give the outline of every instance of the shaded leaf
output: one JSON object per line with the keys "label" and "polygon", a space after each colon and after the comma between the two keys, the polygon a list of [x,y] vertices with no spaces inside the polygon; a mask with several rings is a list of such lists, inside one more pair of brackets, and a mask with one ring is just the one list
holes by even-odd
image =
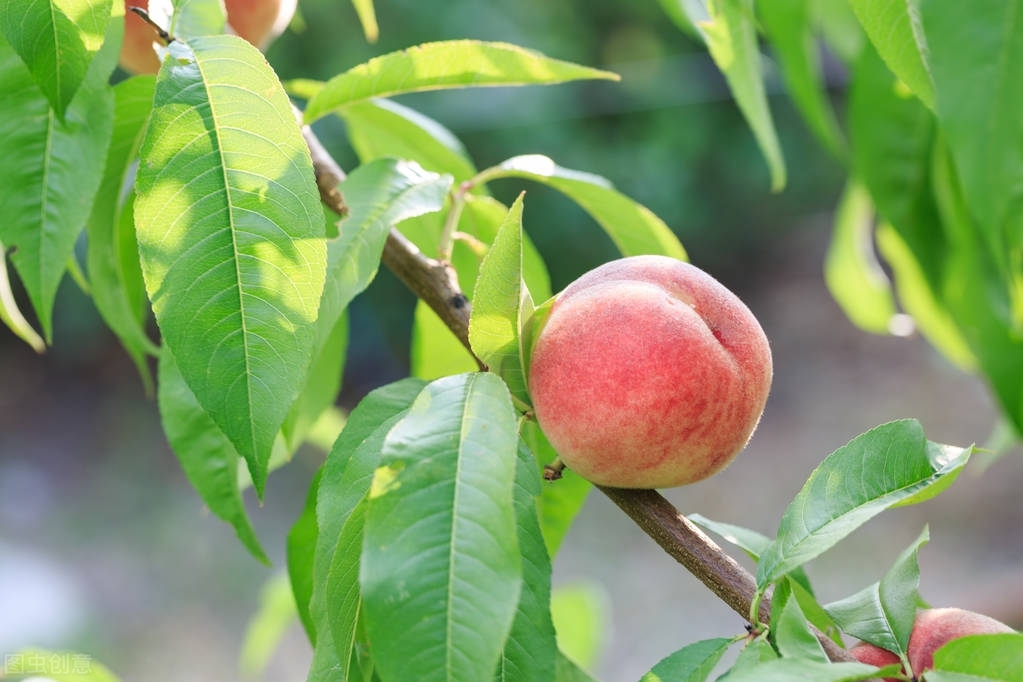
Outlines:
{"label": "shaded leaf", "polygon": [[315,548],[318,543],[318,530],[316,514],[317,493],[323,471],[321,467],[310,483],[305,504],[300,515],[288,533],[286,545],[287,573],[290,589],[293,594],[292,603],[311,643],[316,643],[315,623],[310,612],[310,605],[314,583],[313,565]]}
{"label": "shaded leaf", "polygon": [[512,627],[499,662],[495,680],[502,682],[548,682],[556,678],[557,642],[551,614],[551,564],[540,529],[536,504],[541,488],[541,481],[532,453],[520,442],[516,466],[514,499],[523,574],[522,590]]}
{"label": "shaded leaf", "polygon": [[765,662],[738,670],[733,669],[722,681],[733,682],[791,682],[795,680],[812,680],[816,682],[852,682],[858,680],[872,679],[877,671],[876,667],[858,663],[832,663],[813,660],[783,658]]}
{"label": "shaded leaf", "polygon": [[779,61],[783,78],[795,104],[811,129],[828,150],[841,159],[845,153],[845,142],[828,99],[818,57],[818,49],[813,30],[811,0],[774,0],[755,4],[763,28]]}
{"label": "shaded leaf", "polygon": [[237,475],[239,455],[231,443],[200,405],[181,375],[171,351],[165,347],[161,353],[158,374],[158,403],[163,427],[168,439],[187,477],[211,512],[232,526],[241,542],[261,562],[270,564],[249,521],[241,494]]}
{"label": "shaded leaf", "polygon": [[64,113],[63,120],[59,119],[20,58],[9,45],[0,39],[0,92],[4,93],[4,116],[0,117],[0,174],[4,179],[4,188],[0,193],[0,241],[11,251],[10,258],[27,292],[46,340],[52,341],[52,311],[57,289],[66,269],[66,264],[89,215],[103,172],[104,162],[111,135],[114,101],[102,70],[109,55],[95,58],[84,82]]}
{"label": "shaded leaf", "polygon": [[354,609],[345,609],[343,600],[347,592],[343,584],[346,577],[353,578],[343,568],[343,560],[355,563],[354,586],[358,588],[358,564],[362,549],[344,555],[345,559],[337,558],[339,546],[349,547],[356,537],[361,538],[363,511],[351,521],[356,509],[368,493],[373,473],[378,464],[384,438],[425,384],[415,379],[407,379],[373,390],[356,406],[325,461],[317,497],[316,514],[319,531],[313,561],[313,588],[310,600],[310,612],[317,636],[309,680],[346,679],[352,658],[351,645],[346,649],[336,649],[335,640],[351,642],[359,617],[360,604],[356,603]]}
{"label": "shaded leaf", "polygon": [[[791,588],[780,601],[772,597],[771,626],[770,634],[780,655],[784,658],[809,660],[821,662],[825,662],[829,660],[820,643],[810,628],[809,620],[803,612],[797,599],[791,597]],[[792,585],[786,581],[785,585]]]}
{"label": "shaded leaf", "polygon": [[716,638],[696,642],[685,647],[663,659],[641,678],[639,682],[705,682],[727,649],[735,643],[732,638]]}
{"label": "shaded leaf", "polygon": [[930,539],[926,528],[916,542],[902,553],[880,581],[845,599],[825,605],[826,611],[848,634],[900,655],[907,651],[911,632],[920,600],[918,590],[920,576],[918,562],[919,548]]}
{"label": "shaded leaf", "polygon": [[517,441],[516,414],[506,387],[498,377],[485,373],[457,375],[432,382],[419,395],[405,417],[388,433],[370,491],[360,574],[367,629],[374,660],[383,679],[448,680],[482,680],[492,677],[519,602],[522,579],[522,564],[517,543],[513,497]]}
{"label": "shaded leaf", "polygon": [[710,0],[708,7],[710,18],[699,25],[705,38],[712,58],[725,77],[739,107],[750,126],[765,158],[770,172],[772,191],[780,191],[786,185],[786,168],[768,105],[761,73],[761,58],[758,48],[752,0]]}
{"label": "shaded leaf", "polygon": [[182,374],[198,400],[246,460],[258,495],[262,496],[272,446],[308,368],[316,340],[316,320],[326,269],[323,217],[309,153],[284,92],[261,52],[237,36],[219,35],[193,39],[188,47],[175,40],[158,76],[153,112],[142,149],[136,185],[135,217],[145,284],[165,343],[173,350]]}
{"label": "shaded leaf", "polygon": [[140,265],[134,223],[132,188],[138,152],[152,105],[155,83],[154,76],[137,76],[120,82],[113,89],[115,101],[112,139],[99,189],[86,226],[88,240],[86,260],[93,300],[99,313],[133,359],[146,385],[152,385],[145,355],[155,355],[160,351],[145,332],[145,324],[149,309]]}
{"label": "shaded leaf", "polygon": [[879,426],[857,437],[828,456],[812,474],[783,515],[777,537],[761,556],[758,566],[757,583],[762,588],[788,572],[821,554],[878,513],[895,505],[915,503],[928,499],[953,481],[972,453],[972,448],[961,448],[928,442],[919,423],[914,420],[901,420]]}
{"label": "shaded leaf", "polygon": [[511,44],[468,40],[427,43],[374,58],[329,80],[322,89],[309,100],[305,113],[305,122],[310,123],[332,111],[351,103],[376,97],[385,97],[403,93],[448,88],[550,84],[583,79],[619,79],[616,74],[545,57],[540,54]]}

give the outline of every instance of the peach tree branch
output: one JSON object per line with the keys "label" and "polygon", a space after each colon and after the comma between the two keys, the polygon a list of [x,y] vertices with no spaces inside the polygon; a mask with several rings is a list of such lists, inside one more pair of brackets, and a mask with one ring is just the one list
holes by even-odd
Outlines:
{"label": "peach tree branch", "polygon": [[[597,486],[668,554],[679,562],[723,601],[745,619],[749,615],[756,592],[755,578],[678,511],[668,500],[654,490],[630,490]],[[471,351],[468,338],[470,303],[459,287],[456,274],[450,263],[427,257],[397,230],[391,228],[383,252],[382,261],[408,288],[433,309],[466,348]],[[309,128],[305,126],[302,131],[312,156],[317,183],[323,202],[339,217],[347,216],[347,208],[338,186],[346,175]],[[854,658],[822,633],[814,631],[831,661],[854,662]],[[759,613],[762,623],[769,621],[770,601],[765,599],[760,604]]]}

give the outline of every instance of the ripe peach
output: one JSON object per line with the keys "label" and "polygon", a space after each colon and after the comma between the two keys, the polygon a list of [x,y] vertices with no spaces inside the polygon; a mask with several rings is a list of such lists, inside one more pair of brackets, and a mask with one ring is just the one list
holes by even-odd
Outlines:
{"label": "ripe peach", "polygon": [[[866,642],[862,642],[849,649],[849,653],[857,660],[862,663],[879,667],[883,667],[894,664],[899,664],[900,660],[897,655],[887,650]],[[901,682],[896,678],[882,678],[887,682]]]}
{"label": "ripe peach", "polygon": [[673,487],[699,481],[723,469],[746,444],[762,415],[772,378],[772,360],[767,338],[753,314],[734,294],[698,267],[664,256],[637,256],[609,262],[580,277],[556,297],[533,347],[527,380],[537,420],[564,463],[581,476],[597,484],[629,488]]}
{"label": "ripe peach", "polygon": [[[987,616],[958,608],[938,608],[922,610],[916,614],[907,649],[908,660],[917,680],[922,673],[933,668],[933,660],[935,651],[948,642],[963,636],[979,634],[1012,633],[1013,629],[1003,623]],[[899,662],[898,655],[868,643],[861,643],[848,650],[854,657],[861,662],[881,667]],[[884,678],[896,682],[893,678]]]}
{"label": "ripe peach", "polygon": [[[286,29],[296,10],[298,0],[224,0],[228,29],[263,50]],[[157,37],[155,30],[133,12],[126,11],[125,32],[119,63],[127,71],[134,73],[157,73],[160,63],[154,48]],[[125,0],[125,7],[135,6],[148,9],[148,0]]]}
{"label": "ripe peach", "polygon": [[937,608],[920,611],[916,616],[907,651],[911,667],[916,675],[933,667],[934,652],[949,641],[968,635],[979,634],[1010,633],[1016,632],[1006,624],[984,615],[957,608]]}

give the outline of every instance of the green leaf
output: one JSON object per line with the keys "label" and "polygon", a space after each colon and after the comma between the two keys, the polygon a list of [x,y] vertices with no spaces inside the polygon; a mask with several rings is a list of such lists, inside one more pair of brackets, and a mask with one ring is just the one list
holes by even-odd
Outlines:
{"label": "green leaf", "polygon": [[765,158],[770,172],[772,191],[781,191],[786,185],[786,171],[783,157],[769,109],[761,73],[761,58],[758,49],[753,7],[753,0],[710,0],[708,6],[710,18],[699,25],[704,35],[712,58],[724,75],[740,109],[750,126]]}
{"label": "green leaf", "polygon": [[858,663],[833,663],[804,659],[782,658],[784,659],[771,660],[730,673],[720,680],[730,682],[793,682],[793,680],[813,680],[813,682],[849,682],[873,678],[877,671],[876,667]]}
{"label": "green leaf", "polygon": [[848,3],[831,0],[809,0],[816,24],[825,43],[838,58],[848,65],[856,61],[867,39],[854,12]]}
{"label": "green leaf", "polygon": [[11,287],[6,262],[6,250],[0,242],[0,318],[8,328],[29,345],[38,353],[44,353],[47,345],[27,320],[21,312]]}
{"label": "green leaf", "polygon": [[639,682],[705,682],[727,649],[735,643],[732,638],[715,638],[696,642],[686,646],[663,659],[641,678]]}
{"label": "green leaf", "polygon": [[143,145],[136,185],[135,217],[145,284],[165,343],[172,349],[185,379],[200,403],[247,461],[258,496],[262,496],[271,448],[310,364],[316,338],[316,320],[326,269],[323,216],[308,151],[285,93],[260,51],[237,36],[220,35],[193,39],[189,46],[174,41],[158,76],[152,116]]}
{"label": "green leaf", "polygon": [[232,526],[243,545],[262,563],[269,562],[249,521],[241,494],[237,474],[239,455],[227,438],[202,408],[184,380],[170,350],[165,347],[161,353],[158,372],[158,403],[164,431],[187,477],[211,512]]}
{"label": "green leaf", "polygon": [[249,623],[245,633],[239,658],[239,669],[245,677],[256,677],[264,672],[271,657],[281,642],[285,634],[297,617],[295,596],[292,592],[292,586],[286,574],[278,573],[267,580],[260,593],[258,610]]}
{"label": "green leaf", "polygon": [[484,373],[458,375],[433,382],[424,389],[405,416],[387,435],[369,495],[360,576],[369,641],[382,678],[397,680],[483,680],[492,677],[513,620],[522,585],[522,563],[518,548],[513,497],[517,442],[516,414],[506,387],[498,377]]}
{"label": "green leaf", "polygon": [[931,188],[931,159],[935,136],[934,117],[919,101],[899,91],[891,74],[868,44],[856,64],[849,100],[850,134],[854,175],[867,187],[880,214],[895,230],[881,226],[877,231],[878,249],[894,270],[896,290],[903,307],[913,318],[924,335],[949,359],[964,368],[975,366],[976,362],[958,324],[941,299],[951,248]]}
{"label": "green leaf", "polygon": [[914,420],[901,420],[879,426],[857,437],[828,456],[812,474],[783,515],[777,537],[762,555],[758,565],[757,582],[760,589],[797,567],[821,554],[878,513],[895,505],[922,501],[954,480],[972,452],[972,448],[961,448],[928,442],[919,423]]}
{"label": "green leaf", "polygon": [[371,43],[375,43],[379,37],[379,27],[377,21],[373,0],[351,0],[363,29],[366,40]]}
{"label": "green leaf", "polygon": [[[294,453],[305,440],[323,413],[335,404],[342,382],[344,365],[348,346],[349,328],[347,315],[342,315],[334,324],[333,328],[322,342],[317,342],[318,352],[310,368],[305,386],[293,404],[282,426],[282,432],[288,453]],[[318,319],[317,327],[322,323]]]}
{"label": "green leaf", "polygon": [[[542,531],[549,555],[554,557],[572,522],[581,509],[592,487],[590,483],[570,470],[566,470],[562,478],[556,481],[544,483],[539,504],[539,511]],[[534,453],[539,466],[552,463],[558,455],[535,422],[531,420],[524,423],[522,427],[522,439]]]}
{"label": "green leaf", "polygon": [[930,682],[1023,682],[1023,634],[998,634],[972,635],[952,640],[937,650],[934,656],[934,670],[927,673],[926,680]]}
{"label": "green leaf", "polygon": [[112,127],[114,100],[102,74],[105,58],[94,59],[88,77],[65,111],[63,120],[58,118],[21,60],[10,46],[0,40],[0,92],[4,93],[4,116],[0,117],[0,177],[4,177],[4,188],[0,193],[0,240],[11,252],[10,258],[27,292],[47,341],[52,341],[52,311],[56,293],[77,239],[85,225],[101,179]]}
{"label": "green leaf", "polygon": [[225,33],[227,21],[224,3],[217,0],[173,0],[174,8],[169,29],[170,33],[178,40],[183,40],[187,42],[194,38],[209,35]]}
{"label": "green leaf", "polygon": [[[923,20],[930,43],[930,60],[937,93],[936,109],[941,126],[952,152],[969,208],[985,237],[990,253],[1006,281],[1010,294],[1011,324],[1017,336],[1023,328],[1023,153],[1023,128],[1019,124],[1018,113],[1023,105],[1023,93],[1017,85],[1023,77],[1023,0],[984,0],[967,4],[938,0],[923,4]],[[968,38],[970,49],[962,49],[964,36]]]}
{"label": "green leaf", "polygon": [[772,610],[771,623],[775,622],[774,611],[783,607],[789,599],[794,600],[807,621],[841,647],[846,647],[840,630],[835,622],[816,599],[809,586],[809,581],[802,569],[797,569],[776,583],[771,596],[771,604]]}
{"label": "green leaf", "polygon": [[328,243],[328,277],[319,312],[319,324],[324,325],[336,321],[354,297],[368,286],[378,270],[382,251],[391,227],[402,220],[441,210],[452,178],[425,171],[418,164],[392,159],[378,159],[362,165],[355,169],[340,186],[350,212],[340,225],[338,237]]}
{"label": "green leaf", "polygon": [[873,246],[873,205],[866,189],[854,180],[849,180],[836,211],[835,223],[825,262],[825,278],[829,291],[851,321],[863,330],[879,334],[890,333],[892,320],[896,313],[894,297],[891,284],[877,260]]}
{"label": "green leaf", "polygon": [[532,300],[522,278],[522,227],[523,195],[519,194],[481,265],[474,293],[469,330],[469,339],[476,356],[507,383],[512,395],[529,405],[523,361],[520,351],[519,337],[524,318],[532,314]]}
{"label": "green leaf", "polygon": [[104,666],[96,661],[93,656],[77,653],[35,649],[23,649],[15,653],[5,653],[4,658],[4,668],[0,670],[5,673],[4,678],[10,677],[21,679],[23,674],[29,676],[24,679],[46,680],[48,682],[119,682],[119,678]]}
{"label": "green leaf", "polygon": [[[336,541],[324,592],[325,605],[334,651],[339,661],[348,664],[341,679],[347,679],[354,674],[352,664],[357,655],[358,624],[362,616],[362,597],[360,589],[360,556],[364,540],[365,516],[368,499],[364,496],[348,516]],[[395,419],[385,423],[392,427],[399,420]],[[381,438],[376,441],[377,445],[382,442]]]}
{"label": "green leaf", "polygon": [[553,590],[551,598],[551,615],[557,635],[558,648],[565,655],[585,669],[591,669],[595,667],[604,648],[609,623],[607,597],[605,590],[599,584],[583,582],[560,586]]}
{"label": "green leaf", "polygon": [[310,123],[331,112],[352,103],[376,97],[385,97],[404,93],[448,88],[550,84],[583,79],[619,80],[616,74],[549,58],[537,53],[511,44],[468,40],[427,43],[374,58],[329,80],[320,92],[312,97],[305,112],[305,123]]}
{"label": "green leaf", "polygon": [[648,209],[616,191],[606,179],[592,174],[558,167],[550,158],[540,155],[525,155],[511,158],[480,175],[487,181],[504,177],[520,177],[542,183],[563,193],[577,203],[593,217],[604,229],[623,255],[662,254],[686,261],[687,255],[679,240],[665,223]]}
{"label": "green leaf", "polygon": [[919,603],[919,577],[918,554],[920,547],[930,539],[926,528],[916,542],[902,553],[880,581],[847,598],[825,605],[825,609],[844,631],[853,636],[887,650],[901,655],[907,651],[910,636]]}
{"label": "green leaf", "polygon": [[770,634],[778,651],[783,658],[812,660],[825,662],[829,660],[820,643],[810,629],[810,623],[800,606],[798,599],[792,598],[791,584],[788,580],[781,584],[789,586],[782,600],[772,596],[772,605],[770,621],[771,625]]}
{"label": "green leaf", "polygon": [[[27,66],[35,82],[45,95],[59,120],[63,121],[69,105],[85,81],[91,63],[103,44],[112,13],[113,0],[50,0],[46,1],[8,0],[0,5],[0,32]],[[109,70],[103,77],[109,76]]]}
{"label": "green leaf", "polygon": [[664,11],[681,30],[704,41],[705,37],[700,26],[709,19],[709,16],[705,0],[659,0]]}
{"label": "green leaf", "polygon": [[452,175],[456,182],[463,182],[476,174],[476,170],[463,145],[452,133],[440,124],[416,111],[385,99],[373,99],[358,102],[347,106],[338,112],[345,122],[350,143],[363,163],[382,157],[413,159],[427,170]]}
{"label": "green leaf", "polygon": [[559,651],[556,659],[555,682],[596,682],[596,679],[590,675],[565,655]]}
{"label": "green leaf", "polygon": [[541,480],[531,452],[520,442],[516,466],[514,500],[518,531],[517,536],[522,559],[523,583],[517,611],[494,678],[499,682],[547,682],[554,679],[558,649],[555,630],[551,614],[551,564],[540,529],[536,504],[541,488]]}
{"label": "green leaf", "polygon": [[310,611],[310,605],[314,583],[313,567],[315,547],[318,543],[318,530],[316,514],[317,494],[323,471],[322,467],[312,479],[302,512],[288,533],[286,545],[287,575],[293,597],[292,601],[297,609],[297,613],[311,643],[316,643],[316,633],[315,624]]}
{"label": "green leaf", "polygon": [[[934,85],[927,62],[928,46],[920,16],[920,0],[848,0],[861,24],[877,51],[894,74],[929,108],[934,108]],[[961,38],[957,37],[954,44],[961,44]]]}
{"label": "green leaf", "polygon": [[[724,539],[740,548],[755,561],[759,561],[760,555],[769,547],[772,542],[770,538],[756,531],[736,525],[714,521],[699,514],[690,514],[686,517],[693,523],[720,536]],[[802,586],[808,595],[812,598],[813,592],[808,576],[802,568],[797,568],[789,575]]]}
{"label": "green leaf", "polygon": [[818,48],[813,31],[813,21],[810,0],[773,0],[756,4],[756,11],[760,18],[762,27],[772,46],[780,64],[782,75],[793,100],[812,131],[831,153],[841,159],[845,153],[845,142],[828,99],[818,57]]}
{"label": "green leaf", "polygon": [[[350,547],[361,534],[364,509],[355,514],[356,509],[367,495],[386,434],[400,418],[425,384],[415,379],[407,379],[378,388],[366,396],[353,411],[324,464],[316,505],[317,524],[319,529],[313,561],[313,588],[310,600],[310,612],[317,635],[310,680],[347,679],[353,639],[362,604],[356,603],[352,609],[337,601],[347,593],[343,583],[346,578],[353,584],[358,597],[358,565],[362,549],[338,555],[339,547]],[[355,569],[354,576],[344,570],[343,561],[351,562]],[[335,640],[348,642],[347,648],[336,648]]]}
{"label": "green leaf", "polygon": [[115,102],[112,139],[99,189],[86,227],[88,242],[86,263],[94,302],[99,313],[133,359],[146,385],[152,384],[145,355],[157,355],[159,350],[146,333],[145,326],[149,308],[139,261],[137,240],[135,232],[132,194],[124,189],[133,184],[138,151],[152,105],[155,83],[154,76],[137,76],[120,82],[113,89]]}

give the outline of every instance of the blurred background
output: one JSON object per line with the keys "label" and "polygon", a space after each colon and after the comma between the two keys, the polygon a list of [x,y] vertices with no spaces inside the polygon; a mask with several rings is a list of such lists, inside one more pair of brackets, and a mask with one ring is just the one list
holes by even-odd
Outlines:
{"label": "blurred background", "polygon": [[[843,174],[796,117],[776,78],[768,80],[772,108],[789,168],[789,188],[774,196],[756,144],[705,50],[674,28],[654,1],[578,0],[516,2],[377,0],[381,41],[368,46],[348,1],[301,0],[301,19],[267,54],[282,78],[328,78],[373,56],[428,40],[474,38],[517,43],[552,56],[619,72],[623,82],[422,94],[399,100],[441,121],[461,138],[481,169],[516,154],[545,153],[563,166],[601,174],[673,226],[695,262],[740,294],[762,321],[775,353],[775,385],[763,420],[748,449],[723,475],[666,494],[680,509],[773,534],[785,507],[819,460],[860,432],[895,418],[918,417],[931,440],[961,445],[986,442],[997,421],[986,386],[949,365],[920,339],[868,336],[848,323],[823,286],[822,264]],[[229,527],[207,513],[165,443],[154,402],[88,299],[66,281],[55,312],[55,346],[40,357],[4,330],[0,332],[0,653],[30,645],[86,652],[127,680],[242,680],[237,664],[245,632],[266,582],[283,569],[284,541],[324,453],[307,448],[269,480],[265,504],[249,511],[275,566],[258,565],[240,546]],[[835,600],[878,580],[897,555],[929,524],[932,541],[921,551],[922,595],[935,605],[957,605],[1023,625],[1023,461],[1018,450],[988,465],[978,456],[950,490],[932,502],[883,514],[808,568],[823,601]],[[603,645],[591,669],[606,681],[635,680],[666,654],[697,639],[740,633],[744,623],[662,552],[605,498],[594,493],[554,562],[556,587],[582,591]],[[406,374],[413,297],[384,271],[352,308],[352,339],[341,403],[348,408],[369,390]],[[491,189],[506,202],[526,188],[525,227],[548,262],[556,291],[586,270],[617,255],[610,242],[581,210],[546,188],[505,180]],[[304,680],[311,653],[302,631],[293,625],[258,680]],[[318,132],[344,166],[356,164],[339,124],[326,123]],[[825,55],[825,70],[840,112],[844,92],[843,70]]]}

